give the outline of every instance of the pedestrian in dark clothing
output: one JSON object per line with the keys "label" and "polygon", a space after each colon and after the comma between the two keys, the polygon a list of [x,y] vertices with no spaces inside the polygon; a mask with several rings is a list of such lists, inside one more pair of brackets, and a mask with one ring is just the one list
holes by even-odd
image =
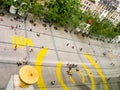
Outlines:
{"label": "pedestrian in dark clothing", "polygon": [[80,51],[82,51],[82,48],[80,48]]}
{"label": "pedestrian in dark clothing", "polygon": [[15,45],[14,51],[16,51],[17,47],[17,45]]}
{"label": "pedestrian in dark clothing", "polygon": [[111,78],[106,79],[109,81]]}
{"label": "pedestrian in dark clothing", "polygon": [[70,44],[68,43],[65,45],[68,46]]}
{"label": "pedestrian in dark clothing", "polygon": [[29,30],[32,31],[32,29]]}
{"label": "pedestrian in dark clothing", "polygon": [[30,49],[30,52],[33,52],[33,49]]}
{"label": "pedestrian in dark clothing", "polygon": [[26,61],[21,62],[25,65],[27,65],[29,63]]}
{"label": "pedestrian in dark clothing", "polygon": [[43,48],[44,48],[44,46],[40,47]]}
{"label": "pedestrian in dark clothing", "polygon": [[74,49],[74,46],[70,47],[73,49]]}
{"label": "pedestrian in dark clothing", "polygon": [[15,63],[19,66],[23,64],[19,62]]}
{"label": "pedestrian in dark clothing", "polygon": [[69,67],[69,64],[67,64],[66,67]]}
{"label": "pedestrian in dark clothing", "polygon": [[106,54],[107,53],[103,52],[103,55],[106,56]]}
{"label": "pedestrian in dark clothing", "polygon": [[77,64],[75,66],[77,69]]}
{"label": "pedestrian in dark clothing", "polygon": [[40,33],[35,34],[39,37],[40,37]]}
{"label": "pedestrian in dark clothing", "polygon": [[113,63],[110,64],[113,66],[115,66],[115,64]]}
{"label": "pedestrian in dark clothing", "polygon": [[55,83],[55,81],[51,81],[51,85],[54,85]]}
{"label": "pedestrian in dark clothing", "polygon": [[70,70],[73,68],[69,67],[69,71]]}
{"label": "pedestrian in dark clothing", "polygon": [[80,69],[76,68],[76,72],[80,71],[78,70]]}

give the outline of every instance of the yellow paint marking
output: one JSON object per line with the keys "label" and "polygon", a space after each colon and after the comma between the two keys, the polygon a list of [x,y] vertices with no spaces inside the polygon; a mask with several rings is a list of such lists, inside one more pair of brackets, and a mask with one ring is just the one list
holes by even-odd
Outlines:
{"label": "yellow paint marking", "polygon": [[83,72],[79,70],[78,73],[81,75],[82,79],[82,83],[85,83],[85,78],[83,73],[81,73]]}
{"label": "yellow paint marking", "polygon": [[[46,87],[43,80],[42,73],[42,67],[41,67],[43,59],[46,54],[48,50],[47,48],[44,48],[40,50],[36,58],[35,67],[37,70],[39,74],[39,78],[38,82],[37,82],[39,87],[42,87],[42,90],[46,90]],[[41,89],[40,88],[40,90],[41,90]]]}
{"label": "yellow paint marking", "polygon": [[25,46],[32,46],[33,48],[34,45],[32,41],[32,39],[28,38],[24,38],[20,36],[12,36],[12,47],[14,48],[16,44],[18,46],[16,47],[23,48]]}
{"label": "yellow paint marking", "polygon": [[19,39],[19,47],[22,48],[23,48],[23,38],[21,36]]}
{"label": "yellow paint marking", "polygon": [[64,90],[69,90],[67,86],[65,84],[62,78],[61,73],[62,62],[59,62],[57,65],[56,72],[59,83],[60,83]]}
{"label": "yellow paint marking", "polygon": [[68,70],[68,73],[70,81],[74,84],[75,82],[71,75],[72,75],[72,70]]}
{"label": "yellow paint marking", "polygon": [[75,83],[74,78],[73,80],[72,76],[69,76],[69,80],[70,79],[72,83]]}
{"label": "yellow paint marking", "polygon": [[103,82],[104,86],[104,90],[109,90],[109,88],[105,77],[102,71],[98,65],[92,57],[87,53],[85,53],[86,58],[93,64],[101,78]]}
{"label": "yellow paint marking", "polygon": [[94,79],[90,71],[85,64],[82,64],[83,67],[87,72],[90,78],[92,87],[91,90],[95,90],[95,84]]}
{"label": "yellow paint marking", "polygon": [[14,49],[15,45],[15,39],[13,35],[12,37],[12,46]]}
{"label": "yellow paint marking", "polygon": [[31,39],[27,38],[25,38],[23,44],[25,46],[34,46]]}

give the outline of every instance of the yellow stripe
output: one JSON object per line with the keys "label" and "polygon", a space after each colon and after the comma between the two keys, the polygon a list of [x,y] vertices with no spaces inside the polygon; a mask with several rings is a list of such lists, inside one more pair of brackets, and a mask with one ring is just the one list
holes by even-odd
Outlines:
{"label": "yellow stripe", "polygon": [[94,79],[90,71],[85,64],[82,64],[83,67],[87,72],[89,76],[91,81],[92,89],[90,90],[95,90],[95,84]]}
{"label": "yellow stripe", "polygon": [[59,83],[60,83],[64,90],[69,90],[67,86],[65,84],[62,78],[61,74],[61,70],[62,62],[59,62],[57,65],[56,72]]}
{"label": "yellow stripe", "polygon": [[16,38],[15,37],[16,40],[16,44],[18,48],[19,46],[19,39],[17,35]]}
{"label": "yellow stripe", "polygon": [[78,73],[81,75],[82,79],[82,83],[85,83],[85,78],[83,73],[81,73],[83,72],[79,70]]}
{"label": "yellow stripe", "polygon": [[14,49],[15,45],[15,38],[16,37],[12,36],[12,46]]}
{"label": "yellow stripe", "polygon": [[70,79],[72,83],[75,83],[74,79],[70,76],[69,75],[69,79]]}
{"label": "yellow stripe", "polygon": [[98,65],[92,57],[87,53],[85,53],[86,58],[93,64],[101,78],[103,82],[104,86],[104,90],[109,90],[107,82],[105,77],[102,71]]}
{"label": "yellow stripe", "polygon": [[46,90],[46,87],[43,80],[42,73],[42,67],[41,67],[43,59],[46,54],[48,50],[47,48],[44,48],[40,50],[37,56],[35,64],[35,68],[36,68],[39,74],[39,78],[38,82],[37,82],[39,87],[42,87],[42,90]]}

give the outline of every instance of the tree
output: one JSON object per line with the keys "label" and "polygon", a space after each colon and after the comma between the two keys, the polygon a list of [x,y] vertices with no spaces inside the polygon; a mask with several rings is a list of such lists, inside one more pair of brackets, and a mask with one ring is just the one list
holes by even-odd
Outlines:
{"label": "tree", "polygon": [[115,31],[119,36],[120,34],[120,22],[119,22],[114,29],[114,33]]}
{"label": "tree", "polygon": [[95,16],[94,17],[90,11],[86,11],[82,13],[81,20],[83,22],[88,23],[89,20],[93,20]]}
{"label": "tree", "polygon": [[29,11],[33,16],[34,19],[40,19],[43,15],[44,11],[43,13],[44,10],[43,7],[40,3],[34,2],[33,2]]}
{"label": "tree", "polygon": [[81,12],[80,7],[81,5],[79,0],[68,0],[70,1],[66,0],[51,0],[47,2],[46,1],[45,7],[47,8],[45,14],[45,18],[49,20],[49,21],[57,24],[63,26],[67,27],[74,28],[79,25],[80,21],[79,19],[80,17]]}
{"label": "tree", "polygon": [[114,33],[114,25],[109,21],[105,19],[101,20],[97,17],[96,17],[94,18],[93,19],[93,24],[92,24],[90,29],[90,33],[94,33],[99,36],[101,35],[109,38],[113,38],[118,34]]}
{"label": "tree", "polygon": [[8,8],[7,9],[12,5],[13,1],[14,0],[0,0],[0,8],[4,9]]}

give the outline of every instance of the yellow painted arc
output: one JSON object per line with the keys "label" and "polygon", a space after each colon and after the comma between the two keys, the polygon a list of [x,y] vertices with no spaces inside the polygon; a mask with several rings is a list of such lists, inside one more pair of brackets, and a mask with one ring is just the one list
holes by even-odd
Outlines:
{"label": "yellow painted arc", "polygon": [[[47,48],[44,48],[40,50],[36,58],[35,67],[37,70],[39,74],[39,77],[38,82],[37,82],[39,87],[42,87],[42,90],[47,90],[45,85],[44,82],[42,75],[42,65],[41,67],[43,60],[43,59],[46,54],[48,50]],[[39,90],[41,90],[40,88]]]}
{"label": "yellow painted arc", "polygon": [[69,76],[70,81],[74,84],[75,82],[73,78],[71,77],[73,76]]}
{"label": "yellow painted arc", "polygon": [[61,72],[62,62],[60,62],[62,61],[58,62],[56,69],[56,72],[59,83],[60,83],[64,90],[69,90],[69,89],[64,82],[62,76],[61,77]]}
{"label": "yellow painted arc", "polygon": [[87,72],[90,78],[91,82],[91,87],[92,85],[91,90],[95,90],[95,84],[94,79],[90,71],[86,65],[84,64],[82,64],[83,67]]}
{"label": "yellow painted arc", "polygon": [[[71,77],[73,76],[69,76],[70,81],[74,84],[75,82],[73,78]],[[72,70],[68,71],[71,73],[69,74],[72,74]]]}
{"label": "yellow painted arc", "polygon": [[85,78],[83,73],[81,73],[83,72],[79,70],[78,73],[81,75],[82,79],[82,83],[85,83]]}
{"label": "yellow painted arc", "polygon": [[99,66],[91,56],[87,53],[83,54],[85,55],[87,59],[91,62],[96,69],[101,78],[103,82],[104,88],[104,90],[109,90],[109,88],[105,77],[102,71]]}

